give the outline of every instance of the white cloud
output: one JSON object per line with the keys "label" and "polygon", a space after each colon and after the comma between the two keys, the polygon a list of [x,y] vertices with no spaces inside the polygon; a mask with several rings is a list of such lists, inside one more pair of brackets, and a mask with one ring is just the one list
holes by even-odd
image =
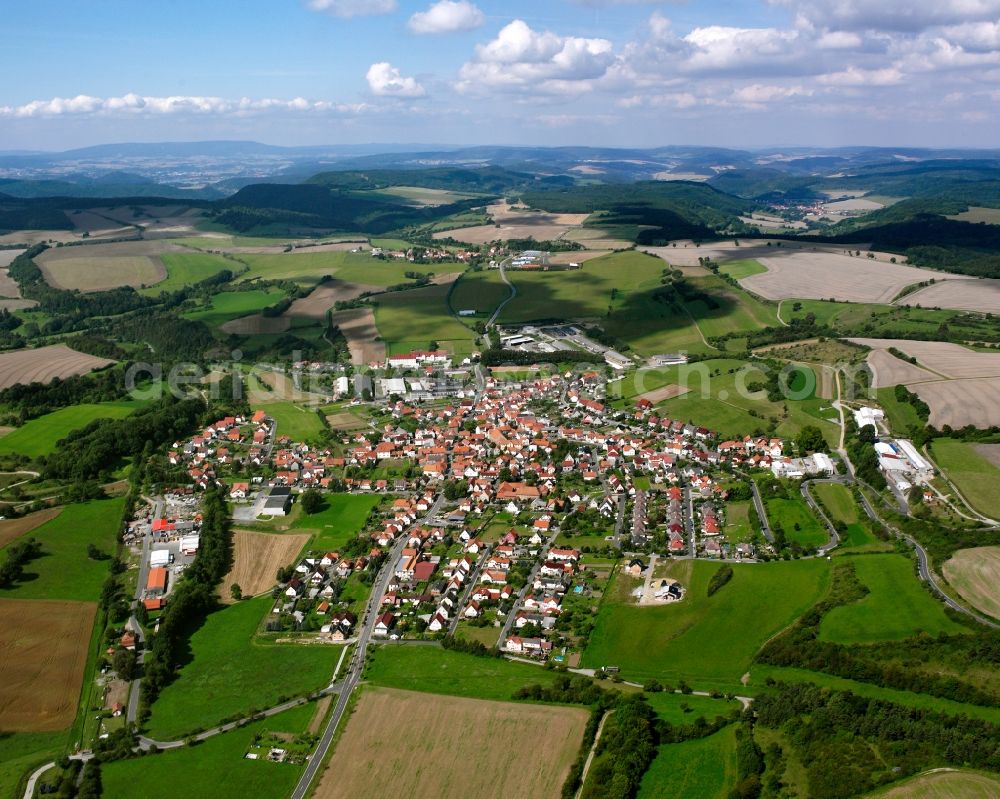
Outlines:
{"label": "white cloud", "polygon": [[844,70],[819,76],[816,80],[822,84],[830,86],[887,86],[899,84],[903,81],[904,76],[900,69],[894,66],[877,69],[863,69],[851,66]]}
{"label": "white cloud", "polygon": [[989,22],[973,22],[944,28],[941,32],[945,38],[960,45],[965,49],[984,52],[1000,50],[1000,22],[993,21]]}
{"label": "white cloud", "polygon": [[589,83],[605,75],[615,59],[612,43],[606,39],[563,36],[547,31],[539,32],[532,29],[522,20],[515,20],[503,28],[494,40],[477,46],[475,60],[466,63],[460,70],[457,88],[463,92],[474,93],[492,88],[512,90],[528,90],[541,93],[568,94],[585,90]]}
{"label": "white cloud", "polygon": [[307,6],[313,10],[329,13],[335,16],[347,18],[362,16],[384,15],[395,11],[397,7],[397,0],[308,0]]}
{"label": "white cloud", "polygon": [[371,65],[365,76],[372,92],[376,95],[381,96],[411,98],[423,97],[427,92],[424,88],[415,78],[402,76],[400,70],[387,62],[379,62]]}
{"label": "white cloud", "polygon": [[800,34],[796,31],[771,28],[741,28],[716,26],[693,29],[683,40],[693,48],[682,68],[690,72],[719,72],[744,71],[749,67],[756,66],[766,72],[778,72],[791,61],[801,60],[803,56],[800,40]]}
{"label": "white cloud", "polygon": [[439,0],[426,11],[413,14],[408,22],[408,26],[411,31],[418,34],[433,34],[466,31],[480,27],[485,21],[485,16],[479,8],[466,0]]}
{"label": "white cloud", "polygon": [[773,4],[789,7],[797,14],[800,24],[824,29],[898,31],[917,32],[933,26],[959,24],[972,21],[996,19],[1000,14],[1000,0],[803,0],[770,0]]}
{"label": "white cloud", "polygon": [[801,86],[786,86],[754,84],[738,88],[731,97],[737,103],[756,106],[792,98],[812,95],[812,91]]}
{"label": "white cloud", "polygon": [[362,112],[371,108],[364,104],[346,104],[327,101],[312,101],[299,97],[288,100],[269,98],[254,99],[248,98],[233,99],[205,96],[143,96],[131,93],[121,96],[104,98],[82,95],[71,98],[54,98],[47,100],[35,100],[19,106],[0,106],[0,118],[27,118],[94,115],[105,116],[201,115],[224,115],[243,116],[271,112],[321,112],[351,114]]}

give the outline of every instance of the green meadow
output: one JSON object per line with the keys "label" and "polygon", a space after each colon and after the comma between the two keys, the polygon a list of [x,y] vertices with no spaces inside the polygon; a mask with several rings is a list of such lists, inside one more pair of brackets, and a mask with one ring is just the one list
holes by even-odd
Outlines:
{"label": "green meadow", "polygon": [[830,538],[827,529],[813,513],[807,504],[799,495],[791,499],[775,498],[768,498],[765,503],[768,517],[772,526],[781,526],[788,541],[797,543],[806,548],[813,548],[824,545]]}
{"label": "green meadow", "polygon": [[796,620],[826,592],[830,577],[829,563],[822,560],[806,560],[735,566],[732,580],[711,597],[707,596],[708,581],[721,564],[704,561],[676,561],[670,574],[684,585],[688,592],[681,602],[665,606],[637,607],[621,597],[611,586],[601,604],[596,626],[582,658],[583,667],[619,666],[624,678],[641,681],[652,678],[674,685],[684,679],[695,689],[739,690],[741,678],[764,641]]}
{"label": "green meadow", "polygon": [[233,319],[257,312],[280,301],[286,295],[280,289],[269,288],[265,290],[260,289],[234,292],[224,292],[214,295],[207,306],[183,314],[184,318],[194,321],[202,321],[212,327],[217,327]]}
{"label": "green meadow", "polygon": [[153,286],[143,289],[140,293],[150,296],[183,289],[226,270],[238,274],[243,268],[240,263],[215,254],[203,253],[164,253],[160,257],[167,271],[167,278]]}
{"label": "green meadow", "polygon": [[311,531],[315,532],[308,548],[318,551],[336,550],[358,534],[363,528],[371,510],[380,504],[381,498],[377,496],[361,494],[329,494],[324,497],[325,506],[320,512],[310,515],[301,514],[295,518],[291,529],[297,531]]}
{"label": "green meadow", "polygon": [[289,401],[255,403],[254,408],[263,410],[277,422],[277,437],[288,436],[298,442],[307,442],[315,440],[326,429],[323,421],[319,416],[314,408],[304,408]]}
{"label": "green meadow", "polygon": [[36,538],[42,545],[42,555],[30,561],[24,566],[24,578],[8,588],[0,590],[0,597],[87,601],[95,601],[100,597],[102,585],[108,576],[108,560],[91,560],[87,554],[88,544],[93,544],[108,556],[113,556],[122,519],[125,498],[114,498],[69,505],[63,508],[60,514],[30,532],[27,537]]}
{"label": "green meadow", "polygon": [[[979,511],[994,518],[1000,518],[1000,470],[977,450],[977,445],[952,439],[938,438],[933,441],[931,453],[934,459],[944,472],[956,485],[966,499]],[[1000,450],[1000,444],[978,445]]]}
{"label": "green meadow", "polygon": [[869,593],[857,603],[835,607],[824,616],[820,628],[820,639],[845,644],[855,644],[908,638],[923,632],[933,636],[966,632],[965,628],[948,618],[941,603],[934,599],[917,578],[910,558],[894,554],[877,554],[851,557],[859,580],[869,589]]}
{"label": "green meadow", "polygon": [[476,334],[451,314],[448,305],[449,285],[431,285],[423,288],[385,294],[374,298],[376,323],[380,335],[386,344],[389,354],[395,354],[415,349],[425,349],[433,341],[458,356],[464,356],[475,349]]}
{"label": "green meadow", "polygon": [[727,799],[737,780],[735,725],[730,725],[708,737],[660,747],[656,758],[643,777],[637,799],[660,799],[664,797],[688,797],[700,799]]}
{"label": "green meadow", "polygon": [[209,728],[227,717],[273,706],[283,697],[295,697],[321,688],[328,684],[341,651],[339,647],[317,647],[289,644],[277,644],[256,639],[257,628],[273,601],[269,595],[228,606],[212,613],[190,639],[191,660],[183,666],[177,678],[164,689],[153,706],[146,732],[152,737],[161,740],[177,739],[195,730]]}
{"label": "green meadow", "polygon": [[148,404],[140,399],[100,403],[85,403],[60,409],[27,422],[20,427],[0,438],[0,454],[19,454],[34,458],[48,454],[55,450],[57,442],[65,437],[71,432],[85,427],[94,420],[105,418],[123,418]]}

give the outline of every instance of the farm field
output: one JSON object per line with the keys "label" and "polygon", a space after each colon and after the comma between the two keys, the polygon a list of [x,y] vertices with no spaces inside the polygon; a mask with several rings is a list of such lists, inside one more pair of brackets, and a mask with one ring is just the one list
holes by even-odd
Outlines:
{"label": "farm field", "polygon": [[495,700],[510,700],[516,690],[527,685],[551,683],[555,673],[532,665],[500,659],[478,657],[433,646],[377,647],[363,677],[369,682],[382,687],[424,691],[437,694]]}
{"label": "farm field", "polygon": [[374,310],[368,306],[364,308],[352,309],[335,312],[331,317],[332,323],[338,327],[348,341],[352,364],[360,366],[373,362],[384,362],[386,354],[386,346],[379,333]]}
{"label": "farm field", "polygon": [[119,530],[125,498],[114,498],[69,505],[57,516],[31,531],[31,536],[42,544],[42,555],[28,562],[24,568],[24,580],[0,591],[0,598],[94,601],[99,597],[108,572],[108,560],[92,560],[87,557],[87,545],[92,543],[106,554],[113,554]]}
{"label": "farm field", "polygon": [[1000,518],[1000,493],[997,489],[1000,484],[1000,445],[974,444],[954,439],[938,438],[932,442],[930,451],[934,460],[974,508],[993,518]]}
{"label": "farm field", "polygon": [[38,600],[0,599],[0,649],[4,653],[0,663],[0,729],[6,732],[47,732],[65,729],[74,722],[87,659],[93,622],[97,607],[96,602],[65,602]]}
{"label": "farm field", "polygon": [[292,529],[312,532],[312,538],[308,545],[312,551],[329,551],[338,549],[362,530],[372,509],[378,507],[381,501],[379,496],[360,494],[329,494],[324,497],[325,507],[320,512],[310,515],[303,514],[297,517],[292,525]]}
{"label": "farm field", "polygon": [[289,796],[301,774],[303,767],[284,763],[270,763],[266,759],[250,760],[244,758],[257,734],[283,733],[295,736],[305,732],[315,708],[315,703],[309,703],[277,715],[211,738],[193,747],[184,747],[159,753],[151,757],[122,760],[107,763],[102,766],[102,796],[106,799],[130,799],[139,795],[150,799],[175,799],[179,795],[200,797],[211,796],[220,799],[282,799]]}
{"label": "farm field", "polygon": [[684,306],[688,313],[694,318],[703,334],[709,338],[715,337],[742,330],[750,331],[777,324],[776,307],[767,305],[746,293],[733,288],[714,274],[703,277],[689,278],[688,282],[694,288],[712,297],[716,304],[714,308],[708,307],[704,301],[685,302]]}
{"label": "farm field", "polygon": [[866,698],[890,701],[909,707],[954,715],[964,715],[1000,724],[1000,709],[963,703],[919,693],[888,688],[804,669],[769,666],[755,664],[750,671],[749,691],[764,690],[767,678],[790,683],[808,682],[835,690],[848,691]]}
{"label": "farm field", "polygon": [[36,260],[48,283],[56,288],[86,292],[103,291],[120,286],[145,287],[161,282],[168,274],[158,257],[117,255],[115,256],[62,258],[45,260],[41,257]]}
{"label": "farm field", "polygon": [[262,403],[254,407],[263,410],[274,419],[277,425],[277,437],[289,436],[296,441],[311,441],[321,434],[325,428],[323,421],[314,408],[303,408],[289,401]]}
{"label": "farm field", "polygon": [[643,778],[637,799],[659,799],[663,797],[690,797],[700,799],[726,799],[737,780],[735,725],[730,725],[706,738],[661,746],[655,759]]}
{"label": "farm field", "polygon": [[641,608],[613,598],[613,584],[602,602],[596,626],[582,660],[583,667],[620,666],[624,678],[639,681],[655,677],[666,684],[684,679],[697,690],[739,690],[741,676],[746,672],[754,655],[767,638],[789,625],[822,596],[829,583],[829,564],[820,560],[734,566],[733,580],[710,598],[706,595],[709,578],[721,566],[704,561],[677,561],[669,565],[670,575],[688,588],[686,599],[674,605]]}
{"label": "farm field", "polygon": [[236,318],[256,312],[281,300],[286,295],[280,289],[271,288],[264,290],[255,290],[235,292],[222,292],[213,296],[208,306],[181,314],[185,319],[204,322],[211,327],[218,327]]}
{"label": "farm field", "polygon": [[1000,308],[1000,279],[978,279],[976,280],[945,280],[907,295],[897,302],[902,305],[946,308],[996,314]]}
{"label": "farm field", "polygon": [[476,334],[450,314],[447,299],[451,284],[439,284],[423,288],[382,295],[376,298],[375,319],[379,334],[385,343],[389,354],[395,354],[416,349],[426,349],[432,341],[437,341],[442,348],[447,349],[460,359],[474,350]]}
{"label": "farm field", "polygon": [[750,276],[767,272],[767,268],[758,261],[753,259],[730,261],[720,266],[719,271],[736,280],[741,280]]}
{"label": "farm field", "polygon": [[860,581],[870,592],[861,600],[852,604],[835,607],[824,616],[820,626],[819,639],[845,644],[857,644],[908,638],[923,632],[935,636],[941,633],[954,634],[966,632],[965,628],[950,620],[943,610],[944,606],[931,597],[915,576],[911,561],[903,556],[892,553],[851,557]]}
{"label": "farm field", "polygon": [[764,273],[752,275],[741,280],[742,286],[762,297],[775,300],[797,298],[828,299],[866,303],[888,303],[906,287],[932,278],[941,280],[941,273],[888,262],[888,258],[878,259],[821,251],[783,250],[774,249],[765,257],[758,257],[758,261],[768,270]]}
{"label": "farm field", "polygon": [[766,499],[766,509],[769,520],[773,527],[782,527],[788,541],[797,543],[806,548],[820,547],[828,541],[829,533],[800,496],[791,499],[771,498]]}
{"label": "farm field", "polygon": [[869,799],[994,799],[1000,796],[1000,779],[992,775],[968,771],[948,770],[936,770],[915,777],[892,787],[868,795]]}
{"label": "farm field", "polygon": [[[239,254],[239,260],[248,265],[248,270],[240,275],[240,280],[292,280],[303,285],[313,285],[326,275],[332,276],[342,268],[354,262],[370,265],[373,260],[368,253],[353,253],[340,251],[330,252],[315,252],[266,254],[254,253]],[[345,279],[338,274],[339,279]]]}
{"label": "farm field", "polygon": [[18,384],[28,384],[34,382],[50,383],[56,377],[63,378],[86,373],[113,363],[111,360],[77,352],[64,345],[60,344],[31,349],[16,350],[0,354],[0,390]]}
{"label": "farm field", "polygon": [[42,524],[56,517],[62,511],[62,507],[50,508],[15,519],[0,520],[0,547],[5,546],[12,541],[33,530]]}
{"label": "farm field", "polygon": [[876,349],[893,347],[918,360],[918,365],[942,377],[956,379],[995,377],[1000,377],[1000,352],[979,352],[954,343],[941,341],[922,341],[899,339],[851,338],[853,342]]}
{"label": "farm field", "polygon": [[959,550],[941,567],[948,582],[970,605],[995,618],[1000,618],[1000,545]]}
{"label": "farm field", "polygon": [[[533,705],[462,698],[439,699],[430,703],[421,693],[384,689],[368,689],[361,696],[315,792],[316,799],[381,799],[387,796],[406,796],[415,799],[460,799],[479,795],[516,796],[526,799],[557,799],[579,748],[589,713],[583,708]],[[489,730],[489,745],[485,747],[479,736],[468,734],[472,729]]]}
{"label": "farm field", "polygon": [[291,318],[295,317],[320,320],[325,320],[326,312],[334,307],[336,302],[354,300],[365,292],[376,291],[381,287],[372,284],[362,283],[349,283],[337,279],[333,279],[318,286],[305,297],[294,300],[284,315]]}
{"label": "farm field", "polygon": [[377,190],[371,193],[377,195],[386,195],[411,201],[415,206],[436,206],[450,204],[461,200],[475,198],[484,195],[465,193],[443,189],[439,189],[410,186],[394,186]]}
{"label": "farm field", "polygon": [[143,290],[142,294],[151,295],[178,290],[190,286],[226,270],[236,274],[244,269],[239,262],[215,254],[191,252],[169,252],[159,256],[166,270],[166,277],[160,282]]}
{"label": "farm field", "polygon": [[178,738],[195,729],[206,728],[232,715],[277,704],[279,696],[293,697],[323,687],[330,679],[340,651],[339,647],[280,644],[254,640],[258,625],[272,603],[270,595],[237,603],[212,613],[190,639],[192,658],[181,670],[177,679],[166,687],[152,707],[152,715],[147,725],[149,736],[163,740]]}
{"label": "farm field", "polygon": [[294,562],[301,550],[309,540],[309,534],[285,535],[236,530],[233,535],[233,566],[220,585],[220,595],[225,603],[230,601],[230,589],[235,584],[239,585],[244,597],[251,597],[270,590],[275,584],[275,575],[278,569]]}
{"label": "farm field", "polygon": [[1000,377],[996,378],[952,380],[911,384],[909,388],[928,404],[931,410],[928,422],[939,429],[945,427],[960,428],[970,424],[980,428],[1000,426]]}
{"label": "farm field", "polygon": [[90,404],[86,403],[59,409],[43,416],[30,420],[20,427],[0,438],[0,454],[16,453],[34,458],[52,452],[55,448],[58,441],[64,438],[71,432],[85,427],[94,420],[104,418],[124,418],[145,405],[144,401],[125,401]]}
{"label": "farm field", "polygon": [[500,239],[520,239],[533,238],[538,241],[555,240],[578,230],[590,214],[556,214],[519,207],[513,207],[506,203],[496,203],[486,209],[493,223],[440,231],[434,234],[435,238],[450,238],[472,244],[484,244]]}
{"label": "farm field", "polygon": [[895,385],[939,379],[939,376],[920,367],[898,358],[884,349],[874,349],[868,354],[867,362],[873,373],[872,385],[875,389],[894,387]]}
{"label": "farm field", "polygon": [[456,282],[450,298],[450,305],[453,312],[457,313],[462,310],[475,310],[482,315],[490,314],[504,300],[510,295],[510,289],[501,281],[499,270],[487,269],[479,272],[467,271]]}

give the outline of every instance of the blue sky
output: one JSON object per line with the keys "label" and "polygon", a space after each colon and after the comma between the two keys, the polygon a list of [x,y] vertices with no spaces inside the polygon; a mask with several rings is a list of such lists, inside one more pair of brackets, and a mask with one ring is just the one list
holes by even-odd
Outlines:
{"label": "blue sky", "polygon": [[722,0],[661,3],[642,0],[237,0],[144,2],[129,0],[34,0],[5,7],[0,65],[0,149],[59,149],[107,141],[245,138],[280,144],[393,142],[649,145],[691,143],[733,146],[873,144],[995,147],[1000,114],[1000,0]]}

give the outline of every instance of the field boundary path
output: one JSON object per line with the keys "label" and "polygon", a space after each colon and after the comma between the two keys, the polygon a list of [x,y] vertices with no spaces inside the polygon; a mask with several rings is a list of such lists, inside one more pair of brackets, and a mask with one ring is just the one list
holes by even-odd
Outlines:
{"label": "field boundary path", "polygon": [[501,280],[507,285],[510,290],[510,296],[500,303],[494,311],[485,326],[488,329],[493,326],[504,307],[517,297],[517,290],[515,286],[508,278],[506,272],[506,266],[511,259],[506,259],[500,263],[499,269]]}
{"label": "field boundary path", "polygon": [[606,721],[613,711],[609,711],[604,713],[595,734],[595,736],[580,776],[580,784],[575,794],[575,799],[580,799],[582,794],[586,779],[593,761],[596,755],[597,749]]}

